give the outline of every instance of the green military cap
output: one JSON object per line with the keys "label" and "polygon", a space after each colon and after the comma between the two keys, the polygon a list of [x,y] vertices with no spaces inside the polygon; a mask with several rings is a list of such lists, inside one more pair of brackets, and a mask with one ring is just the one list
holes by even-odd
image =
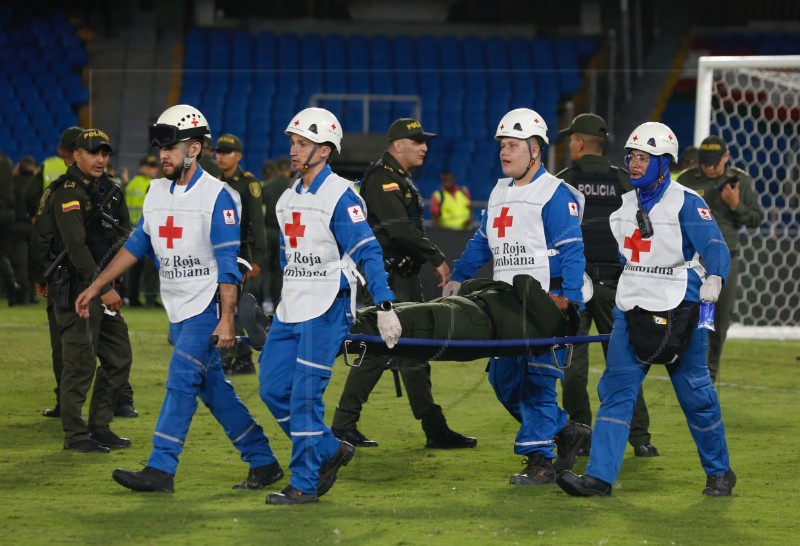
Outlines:
{"label": "green military cap", "polygon": [[105,147],[111,154],[113,151],[108,135],[101,130],[92,128],[93,129],[87,129],[80,133],[76,140],[75,145],[76,149],[83,149],[90,152],[94,152],[103,147]]}
{"label": "green military cap", "polygon": [[277,168],[283,169],[287,168],[291,166],[291,161],[288,156],[281,156],[277,158],[276,163]]}
{"label": "green military cap", "polygon": [[681,163],[698,162],[699,156],[699,148],[692,146],[686,148],[681,156]]}
{"label": "green military cap", "polygon": [[74,150],[76,147],[76,140],[79,135],[84,131],[84,128],[77,126],[73,126],[66,129],[61,133],[58,146],[65,149],[70,150]]}
{"label": "green military cap", "polygon": [[243,151],[241,140],[233,134],[224,134],[218,138],[216,145],[216,151],[228,152],[232,152],[236,151],[241,152]]}
{"label": "green military cap", "polygon": [[436,134],[424,132],[420,122],[412,118],[401,118],[392,123],[388,130],[387,135],[388,142],[392,142],[400,139],[407,138],[418,141],[423,142],[436,137]]}
{"label": "green military cap", "polygon": [[607,125],[604,119],[596,114],[588,113],[584,113],[575,117],[569,127],[560,131],[560,135],[570,135],[574,133],[584,134],[593,136],[608,137],[608,132]]}
{"label": "green military cap", "polygon": [[698,161],[700,165],[713,165],[719,163],[723,156],[727,150],[727,146],[724,140],[718,136],[709,136],[702,141],[699,150],[699,157]]}
{"label": "green military cap", "polygon": [[139,165],[144,167],[145,165],[153,167],[158,167],[159,163],[158,158],[154,155],[147,155],[140,160]]}

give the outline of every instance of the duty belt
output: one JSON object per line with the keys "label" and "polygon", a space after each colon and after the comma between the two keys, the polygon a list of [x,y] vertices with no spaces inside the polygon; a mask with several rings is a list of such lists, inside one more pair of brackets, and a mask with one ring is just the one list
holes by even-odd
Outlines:
{"label": "duty belt", "polygon": [[470,294],[462,296],[478,305],[487,317],[490,324],[491,330],[491,339],[497,339],[498,333],[498,329],[496,323],[492,314],[489,306],[483,299],[478,296],[474,294]]}

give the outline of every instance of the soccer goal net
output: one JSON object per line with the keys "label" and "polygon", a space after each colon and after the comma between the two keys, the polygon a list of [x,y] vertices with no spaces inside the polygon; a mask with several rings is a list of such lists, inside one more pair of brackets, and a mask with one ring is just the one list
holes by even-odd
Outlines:
{"label": "soccer goal net", "polygon": [[765,56],[761,57],[701,57],[699,61],[694,142],[697,147],[702,139],[711,134],[721,136],[728,144],[731,155],[731,164],[751,173],[765,213],[765,220],[758,230],[742,230],[740,234],[740,285],[730,335],[745,337],[800,338],[800,164],[800,56]]}

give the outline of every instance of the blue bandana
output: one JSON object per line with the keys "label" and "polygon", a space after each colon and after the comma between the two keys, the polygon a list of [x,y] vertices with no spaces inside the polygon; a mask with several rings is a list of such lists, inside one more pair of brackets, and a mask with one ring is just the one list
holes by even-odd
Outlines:
{"label": "blue bandana", "polygon": [[[630,181],[633,187],[638,190],[641,206],[649,213],[669,184],[670,180],[670,174],[669,169],[670,159],[668,155],[662,156],[651,156],[658,161],[651,160],[644,175],[638,178],[630,177]],[[658,183],[661,176],[663,176],[661,183]]]}

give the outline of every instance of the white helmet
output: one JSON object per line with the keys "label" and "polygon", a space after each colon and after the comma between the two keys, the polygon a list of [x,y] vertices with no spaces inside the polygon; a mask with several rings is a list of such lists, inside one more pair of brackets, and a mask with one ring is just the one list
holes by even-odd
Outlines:
{"label": "white helmet", "polygon": [[341,142],[343,135],[342,129],[338,120],[331,112],[325,109],[314,107],[310,107],[303,110],[294,116],[285,131],[286,134],[297,134],[319,144],[329,142],[333,144],[337,152],[341,152]]}
{"label": "white helmet", "polygon": [[210,135],[210,129],[206,119],[200,111],[190,105],[177,105],[169,108],[161,114],[155,124],[150,127],[150,144],[157,147],[170,146],[178,142],[187,140],[191,138],[201,138],[205,135]]}
{"label": "white helmet", "polygon": [[642,151],[654,156],[658,156],[669,154],[676,163],[678,160],[678,141],[671,129],[667,126],[658,122],[646,122],[637,127],[630,135],[625,145],[626,150],[634,149]]}
{"label": "white helmet", "polygon": [[530,109],[524,108],[520,108],[511,111],[504,115],[499,124],[495,136],[495,141],[505,137],[509,137],[528,140],[527,139],[533,136],[538,136],[543,139],[544,143],[549,145],[546,123],[538,113]]}

